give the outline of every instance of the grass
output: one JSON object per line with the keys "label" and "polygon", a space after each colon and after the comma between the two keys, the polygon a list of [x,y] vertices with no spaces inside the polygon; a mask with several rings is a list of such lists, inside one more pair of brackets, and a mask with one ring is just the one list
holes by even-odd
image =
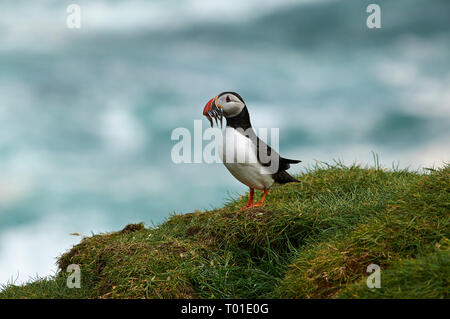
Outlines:
{"label": "grass", "polygon": [[[60,270],[54,277],[37,279],[23,286],[17,286],[11,283],[3,287],[0,298],[449,298],[450,254],[449,250],[450,186],[450,166],[421,173],[404,170],[384,170],[379,167],[365,168],[355,165],[348,167],[339,164],[332,166],[318,166],[299,176],[301,183],[279,186],[271,191],[264,206],[239,213],[239,209],[248,201],[248,194],[230,202],[220,209],[172,216],[165,222],[155,227],[146,228],[143,224],[129,225],[121,231],[87,237],[58,259]],[[66,288],[67,268],[69,264],[81,265],[81,289]],[[378,264],[381,268],[381,288],[369,289],[366,284],[368,264]]]}

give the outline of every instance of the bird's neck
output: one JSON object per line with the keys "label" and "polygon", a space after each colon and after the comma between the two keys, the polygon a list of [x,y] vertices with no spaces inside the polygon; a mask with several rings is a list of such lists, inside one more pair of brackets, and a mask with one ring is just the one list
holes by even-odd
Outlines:
{"label": "bird's neck", "polygon": [[241,112],[237,115],[233,117],[229,118],[226,119],[227,123],[227,127],[231,127],[235,129],[240,128],[244,130],[246,130],[251,127],[250,116],[248,110],[246,106],[245,105]]}

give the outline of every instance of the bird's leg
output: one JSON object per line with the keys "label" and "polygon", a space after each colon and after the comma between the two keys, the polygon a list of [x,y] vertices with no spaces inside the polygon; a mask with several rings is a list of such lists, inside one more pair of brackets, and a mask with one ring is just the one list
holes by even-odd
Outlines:
{"label": "bird's leg", "polygon": [[250,191],[248,205],[246,206],[244,206],[242,210],[248,209],[253,207],[254,205],[254,189],[252,188],[250,188]]}
{"label": "bird's leg", "polygon": [[269,191],[270,190],[264,190],[264,193],[261,199],[258,203],[254,204],[253,207],[258,207],[263,205],[266,197]]}

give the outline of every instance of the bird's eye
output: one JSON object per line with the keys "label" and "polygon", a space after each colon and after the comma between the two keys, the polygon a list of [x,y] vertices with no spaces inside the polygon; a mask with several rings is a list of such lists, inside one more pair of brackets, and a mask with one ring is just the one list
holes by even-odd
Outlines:
{"label": "bird's eye", "polygon": [[226,97],[226,101],[227,103],[231,101],[230,97],[227,95]]}

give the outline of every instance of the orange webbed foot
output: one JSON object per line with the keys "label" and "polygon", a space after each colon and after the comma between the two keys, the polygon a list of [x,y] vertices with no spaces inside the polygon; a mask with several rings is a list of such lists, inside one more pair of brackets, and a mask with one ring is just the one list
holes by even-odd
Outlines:
{"label": "orange webbed foot", "polygon": [[250,192],[249,197],[248,205],[244,206],[240,211],[240,212],[251,208],[254,207],[254,189],[250,188]]}
{"label": "orange webbed foot", "polygon": [[240,211],[240,212],[253,208],[259,207],[264,205],[264,202],[269,190],[264,190],[264,193],[261,199],[258,203],[254,204],[253,202],[254,194],[254,189],[250,189],[250,195],[248,205],[244,206]]}
{"label": "orange webbed foot", "polygon": [[259,207],[264,205],[264,202],[267,195],[269,191],[268,190],[264,190],[264,193],[261,199],[258,203],[254,204],[253,207]]}

